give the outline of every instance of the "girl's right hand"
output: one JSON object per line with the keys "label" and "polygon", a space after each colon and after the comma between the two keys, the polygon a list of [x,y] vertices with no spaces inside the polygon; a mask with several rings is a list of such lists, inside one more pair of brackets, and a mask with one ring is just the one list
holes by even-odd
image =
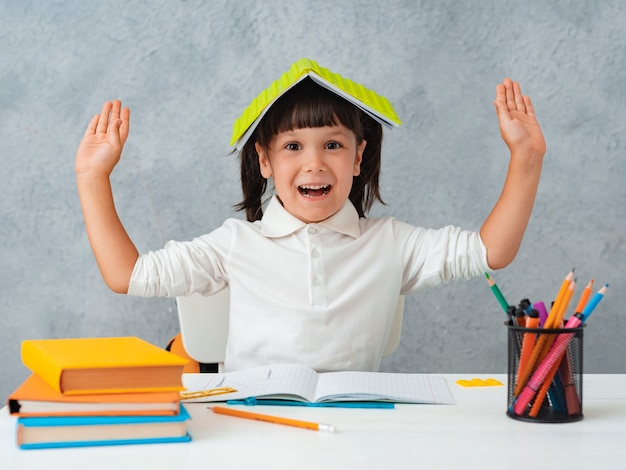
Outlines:
{"label": "girl's right hand", "polygon": [[90,121],[76,153],[76,174],[96,174],[103,175],[108,177],[119,160],[129,132],[130,110],[122,107],[120,99],[112,102],[105,102],[99,115],[95,115]]}

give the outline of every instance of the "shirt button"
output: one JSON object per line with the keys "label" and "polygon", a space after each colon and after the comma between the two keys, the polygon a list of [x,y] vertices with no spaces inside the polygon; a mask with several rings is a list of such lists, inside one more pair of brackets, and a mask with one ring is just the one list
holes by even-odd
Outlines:
{"label": "shirt button", "polygon": [[318,228],[314,226],[309,226],[307,230],[309,234],[317,234],[318,232]]}
{"label": "shirt button", "polygon": [[318,277],[314,277],[312,280],[312,285],[315,287],[317,287],[321,285],[321,279]]}
{"label": "shirt button", "polygon": [[311,252],[311,257],[315,259],[319,258],[320,257],[320,253],[318,249],[313,249]]}

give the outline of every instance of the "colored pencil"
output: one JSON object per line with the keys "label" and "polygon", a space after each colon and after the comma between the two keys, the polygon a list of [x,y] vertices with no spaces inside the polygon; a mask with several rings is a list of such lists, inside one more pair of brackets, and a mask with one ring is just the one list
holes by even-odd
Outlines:
{"label": "colored pencil", "polygon": [[237,417],[256,420],[278,424],[286,425],[313,430],[329,432],[335,432],[335,426],[329,424],[317,423],[263,414],[245,411],[237,409],[214,406],[209,408],[215,413]]}
{"label": "colored pencil", "polygon": [[485,273],[488,283],[491,289],[500,305],[504,312],[508,314],[508,309],[509,305],[507,301],[498,286],[488,273]]}
{"label": "colored pencil", "polygon": [[594,283],[594,279],[591,279],[583,290],[581,297],[577,305],[574,313],[582,312],[584,309],[590,297],[591,293]]}

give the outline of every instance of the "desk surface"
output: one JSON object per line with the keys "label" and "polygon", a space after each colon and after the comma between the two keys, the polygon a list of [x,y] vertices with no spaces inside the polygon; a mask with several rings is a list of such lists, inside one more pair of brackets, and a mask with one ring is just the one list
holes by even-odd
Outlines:
{"label": "desk surface", "polygon": [[464,374],[440,374],[446,378],[457,401],[457,405],[397,405],[395,409],[340,409],[266,406],[246,409],[300,419],[334,424],[338,432],[333,434],[219,415],[206,411],[206,404],[189,404],[188,408],[193,417],[188,427],[193,439],[192,443],[36,450],[22,451],[15,446],[15,418],[9,417],[5,406],[0,412],[0,469],[9,470],[59,468],[67,469],[168,469],[207,468],[221,470],[244,468],[357,469],[380,468],[464,468],[526,468],[534,470],[541,468],[623,468],[626,451],[626,375],[585,375],[583,383],[583,421],[563,424],[542,424],[517,421],[506,416],[506,375],[480,375],[480,378],[494,377],[502,381],[504,386],[465,388],[454,383],[459,379],[470,379],[475,376]]}

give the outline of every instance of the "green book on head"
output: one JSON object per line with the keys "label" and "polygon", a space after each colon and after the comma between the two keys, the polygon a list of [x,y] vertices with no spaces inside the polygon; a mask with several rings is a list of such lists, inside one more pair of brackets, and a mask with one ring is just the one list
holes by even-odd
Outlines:
{"label": "green book on head", "polygon": [[392,129],[398,127],[401,123],[391,104],[386,98],[363,86],[328,70],[312,60],[304,58],[295,62],[291,68],[258,95],[235,122],[230,145],[235,145],[237,150],[241,150],[265,113],[277,99],[303,79],[309,77],[320,85],[325,87],[357,106],[387,128]]}

